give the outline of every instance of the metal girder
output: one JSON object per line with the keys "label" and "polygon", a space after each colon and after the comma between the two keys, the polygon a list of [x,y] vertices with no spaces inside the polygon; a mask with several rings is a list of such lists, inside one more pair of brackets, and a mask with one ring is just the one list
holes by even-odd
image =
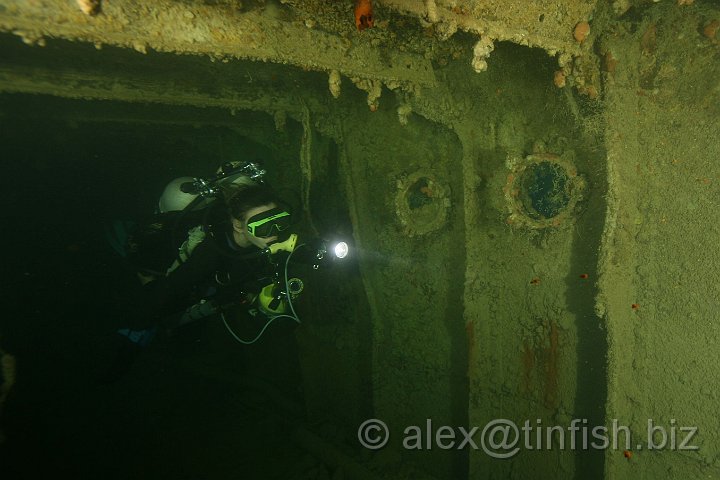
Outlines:
{"label": "metal girder", "polygon": [[0,92],[17,93],[45,94],[77,99],[113,100],[117,101],[225,108],[231,110],[276,111],[298,111],[299,107],[291,101],[291,96],[279,96],[262,86],[253,86],[246,84],[239,84],[236,88],[228,89],[224,88],[212,93],[181,86],[169,80],[163,82],[155,79],[127,76],[123,78],[111,77],[98,73],[82,72],[70,70],[63,71],[13,66],[0,66]]}
{"label": "metal girder", "polygon": [[91,17],[83,13],[74,1],[59,2],[50,0],[0,0],[0,31],[11,32],[21,36],[28,43],[42,43],[45,37],[56,38],[127,47],[146,53],[147,49],[184,54],[200,54],[222,59],[235,58],[294,65],[305,69],[325,71],[336,70],[347,76],[380,80],[386,83],[401,82],[424,86],[435,85],[435,79],[431,62],[422,56],[373,46],[367,38],[361,37],[350,39],[308,27],[300,21],[284,21],[257,10],[243,11],[237,8],[161,0],[146,3],[135,0],[115,0],[103,3],[102,13]]}

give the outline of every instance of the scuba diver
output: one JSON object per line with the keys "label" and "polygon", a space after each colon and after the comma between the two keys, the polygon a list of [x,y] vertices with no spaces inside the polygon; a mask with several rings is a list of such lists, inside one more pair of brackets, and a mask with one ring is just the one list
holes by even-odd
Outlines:
{"label": "scuba diver", "polygon": [[[302,279],[288,276],[288,267],[291,261],[309,264],[315,269],[347,254],[347,244],[340,242],[329,253],[327,241],[313,238],[299,245],[297,234],[290,231],[293,225],[291,210],[263,180],[265,172],[254,162],[235,162],[222,166],[211,179],[185,177],[173,180],[165,189],[153,219],[128,233],[128,225],[116,222],[108,234],[111,245],[133,266],[141,285],[134,298],[126,302],[128,321],[118,332],[122,338],[122,344],[111,367],[101,378],[102,383],[114,381],[128,370],[137,354],[152,341],[159,329],[170,331],[212,315],[219,315],[231,335],[240,343],[251,344],[258,340],[273,321],[283,318],[301,323],[292,305],[304,288]],[[267,320],[255,338],[242,339],[232,330],[225,317],[226,310],[241,307],[250,315]],[[186,230],[188,235],[179,246],[178,233]]]}

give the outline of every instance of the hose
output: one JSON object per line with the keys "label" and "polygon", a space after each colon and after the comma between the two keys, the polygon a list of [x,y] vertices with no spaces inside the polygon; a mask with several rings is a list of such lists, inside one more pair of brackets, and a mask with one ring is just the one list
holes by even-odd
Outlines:
{"label": "hose", "polygon": [[258,334],[253,340],[243,340],[234,332],[228,323],[223,311],[220,314],[221,318],[227,330],[234,339],[240,343],[246,345],[254,344],[258,340],[259,340],[265,331],[273,321],[279,318],[289,318],[295,321],[296,323],[301,324],[299,317],[295,311],[290,293],[288,276],[288,267],[290,259],[296,250],[305,245],[306,244],[301,244],[288,255],[285,262],[284,271],[285,293],[292,315],[285,314],[277,315],[270,317]]}

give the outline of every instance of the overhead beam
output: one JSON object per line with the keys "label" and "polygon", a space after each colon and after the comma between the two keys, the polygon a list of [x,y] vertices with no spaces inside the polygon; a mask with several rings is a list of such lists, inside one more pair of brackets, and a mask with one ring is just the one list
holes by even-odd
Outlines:
{"label": "overhead beam", "polygon": [[240,83],[232,89],[222,88],[212,94],[187,86],[181,86],[170,80],[164,81],[131,76],[110,78],[104,74],[66,70],[62,71],[3,65],[0,69],[0,92],[17,93],[44,94],[76,99],[113,100],[115,101],[224,108],[230,110],[246,110],[272,112],[277,111],[298,112],[300,108],[290,95],[282,96],[261,86]]}
{"label": "overhead beam", "polygon": [[232,6],[196,4],[166,0],[143,2],[135,0],[116,0],[103,2],[102,13],[91,17],[83,13],[74,1],[38,0],[0,0],[0,31],[11,32],[21,36],[28,43],[42,43],[45,37],[57,38],[126,47],[145,52],[150,49],[162,52],[206,55],[221,59],[244,59],[293,65],[310,70],[326,71],[337,70],[346,76],[381,80],[387,84],[400,82],[414,85],[431,86],[435,84],[434,72],[430,61],[419,55],[371,46],[369,38],[360,36],[350,39],[308,27],[302,22],[285,20],[265,14],[259,9],[244,11]]}

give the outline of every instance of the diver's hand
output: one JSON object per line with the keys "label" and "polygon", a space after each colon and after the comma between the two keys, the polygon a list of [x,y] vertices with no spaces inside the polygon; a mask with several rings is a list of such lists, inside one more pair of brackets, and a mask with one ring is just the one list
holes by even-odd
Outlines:
{"label": "diver's hand", "polygon": [[137,276],[140,281],[141,285],[145,285],[155,280],[156,280],[157,277],[153,275],[146,274],[141,272],[137,272]]}

